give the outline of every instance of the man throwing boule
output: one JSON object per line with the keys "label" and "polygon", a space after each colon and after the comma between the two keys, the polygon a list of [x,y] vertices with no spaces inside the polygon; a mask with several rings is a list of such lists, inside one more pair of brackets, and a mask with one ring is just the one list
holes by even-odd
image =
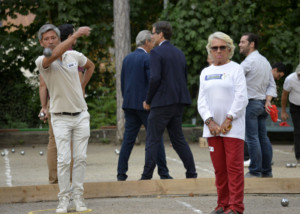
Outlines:
{"label": "man throwing boule", "polygon": [[[55,213],[67,213],[70,200],[72,198],[76,211],[86,211],[87,208],[83,201],[83,185],[86,162],[86,154],[88,141],[90,134],[90,116],[87,110],[87,105],[84,98],[85,88],[89,81],[94,71],[95,66],[90,60],[81,53],[74,51],[68,51],[69,47],[80,37],[90,35],[90,27],[81,27],[71,36],[63,42],[60,41],[60,32],[58,28],[51,24],[45,24],[39,29],[38,36],[39,41],[42,47],[51,49],[52,53],[47,56],[39,56],[35,62],[37,67],[45,82],[49,91],[50,97],[50,108],[51,120],[57,148],[57,166],[59,190],[58,197],[60,201]],[[70,183],[70,167],[71,157],[70,142],[72,138],[73,144],[73,156],[74,160],[72,176],[72,186]],[[78,72],[78,66],[86,68],[86,71],[82,80],[80,83]]]}

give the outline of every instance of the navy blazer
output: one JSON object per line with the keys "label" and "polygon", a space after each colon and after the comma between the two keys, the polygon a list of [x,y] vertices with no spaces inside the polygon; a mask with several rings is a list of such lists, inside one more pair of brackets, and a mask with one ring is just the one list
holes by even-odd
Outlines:
{"label": "navy blazer", "polygon": [[143,110],[143,103],[146,99],[146,95],[148,90],[150,73],[149,62],[150,55],[143,50],[138,48],[133,52],[128,55],[124,58],[121,73],[121,88],[123,99],[123,103],[122,108],[125,109]]}
{"label": "navy blazer", "polygon": [[159,46],[151,50],[150,55],[150,76],[149,89],[147,95],[146,103],[151,105],[151,108],[176,104],[191,104],[190,94],[187,87],[187,69],[185,57],[182,51],[175,47],[170,42],[166,40]]}

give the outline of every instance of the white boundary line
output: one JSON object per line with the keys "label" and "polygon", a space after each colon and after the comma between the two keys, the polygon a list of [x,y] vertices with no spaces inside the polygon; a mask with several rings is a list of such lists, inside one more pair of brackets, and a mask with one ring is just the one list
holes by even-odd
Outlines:
{"label": "white boundary line", "polygon": [[[214,174],[214,171],[210,170],[211,169],[202,168],[196,165],[195,167],[197,167],[195,168],[201,171],[203,171],[210,174]],[[181,160],[176,160],[178,159],[172,158],[167,156],[166,158],[169,160],[176,162],[176,163],[183,164]]]}
{"label": "white boundary line", "polygon": [[281,150],[275,149],[272,151],[277,152],[283,154],[289,155],[294,153],[292,152],[286,152]]}
{"label": "white boundary line", "polygon": [[200,214],[204,213],[202,211],[196,208],[195,208],[191,205],[187,203],[182,201],[176,200],[176,202],[182,205],[196,213]]}
{"label": "white boundary line", "polygon": [[11,171],[10,162],[8,156],[9,153],[7,149],[4,149],[5,156],[3,157],[4,159],[5,164],[5,168],[6,182],[7,186],[12,186],[12,180]]}

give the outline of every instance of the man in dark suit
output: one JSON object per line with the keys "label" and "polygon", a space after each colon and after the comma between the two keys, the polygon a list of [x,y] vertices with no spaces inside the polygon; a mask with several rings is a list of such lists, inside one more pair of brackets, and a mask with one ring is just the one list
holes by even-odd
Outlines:
{"label": "man in dark suit", "polygon": [[152,178],[153,173],[160,149],[160,140],[163,135],[165,128],[167,128],[172,145],[182,161],[186,170],[186,178],[196,178],[197,175],[193,156],[189,146],[185,140],[182,130],[182,116],[185,105],[191,104],[191,100],[187,85],[187,76],[186,61],[183,52],[171,44],[169,41],[172,35],[172,29],[170,24],[165,21],[161,21],[153,24],[152,35],[152,39],[156,48],[152,49],[150,56],[150,78],[149,87],[146,99],[143,104],[145,110],[150,110],[151,105],[151,110],[148,119],[148,125],[146,141],[146,156],[144,170],[141,179],[144,180]]}
{"label": "man in dark suit", "polygon": [[[143,110],[143,101],[145,100],[148,88],[150,71],[149,70],[149,53],[153,46],[151,38],[151,33],[147,30],[143,30],[137,35],[136,40],[137,49],[124,58],[121,73],[121,88],[123,99],[123,103],[122,108],[124,109],[125,117],[125,130],[122,145],[119,155],[117,181],[125,181],[128,177],[126,173],[128,169],[128,161],[138,133],[142,124],[143,124],[147,130],[147,119],[150,112]],[[171,179],[166,163],[165,149],[161,137],[159,144],[159,151],[157,164],[158,166],[158,173],[161,179]]]}

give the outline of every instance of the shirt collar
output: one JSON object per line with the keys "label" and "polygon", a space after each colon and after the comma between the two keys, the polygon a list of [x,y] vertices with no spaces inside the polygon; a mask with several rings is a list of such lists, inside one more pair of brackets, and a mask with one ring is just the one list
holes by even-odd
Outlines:
{"label": "shirt collar", "polygon": [[146,54],[147,52],[144,48],[140,47],[139,47],[136,49],[140,49],[143,50]]}
{"label": "shirt collar", "polygon": [[166,41],[168,40],[162,40],[164,41],[160,42],[159,46],[160,46]]}

